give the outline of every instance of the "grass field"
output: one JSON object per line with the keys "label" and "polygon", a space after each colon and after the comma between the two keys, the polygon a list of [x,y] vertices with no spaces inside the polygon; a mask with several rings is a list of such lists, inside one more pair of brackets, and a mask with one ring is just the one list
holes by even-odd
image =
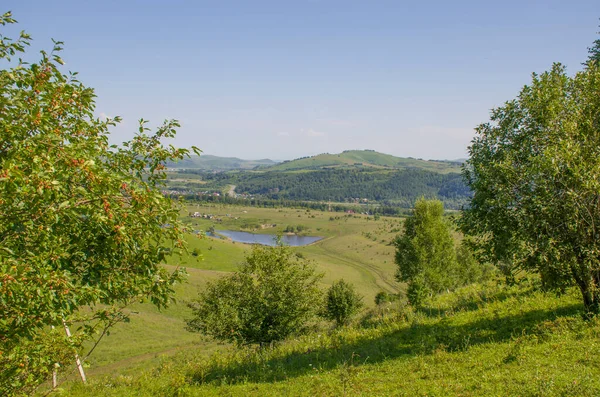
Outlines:
{"label": "grass field", "polygon": [[[193,298],[206,282],[236,268],[243,261],[248,245],[206,237],[189,236],[190,249],[199,254],[171,260],[169,267],[185,262],[190,275],[188,283],[177,287],[179,303],[161,313],[144,303],[133,307],[132,321],[116,327],[92,358],[87,386],[74,381],[67,384],[64,393],[71,396],[281,396],[386,396],[390,395],[465,396],[600,396],[600,319],[584,320],[578,291],[571,289],[561,296],[541,291],[538,279],[522,279],[519,285],[509,287],[495,280],[483,285],[474,285],[428,300],[422,309],[416,310],[400,301],[378,307],[373,304],[373,295],[380,290],[397,291],[402,287],[394,281],[393,247],[388,244],[401,228],[402,219],[387,218],[373,219],[363,215],[331,213],[291,209],[262,209],[244,207],[192,205],[182,212],[182,217],[192,228],[205,230],[209,228],[251,231],[258,233],[280,233],[289,226],[303,225],[303,234],[323,236],[320,242],[294,250],[315,262],[324,273],[323,288],[340,277],[352,282],[365,297],[366,311],[350,326],[337,329],[323,322],[313,332],[267,348],[240,348],[216,343],[184,330],[185,318],[190,314],[183,301]],[[190,212],[214,215],[214,220],[188,217]]]}
{"label": "grass field", "polygon": [[[374,295],[380,291],[397,292],[400,286],[394,279],[393,247],[388,244],[399,230],[402,220],[397,218],[381,218],[377,221],[364,215],[346,214],[290,209],[267,209],[248,207],[213,205],[189,205],[182,213],[182,217],[193,229],[206,230],[213,225],[216,229],[239,230],[261,233],[282,233],[287,226],[305,226],[301,234],[323,236],[323,240],[309,246],[295,248],[295,251],[316,262],[318,270],[324,273],[323,288],[340,278],[352,283],[363,296],[367,306],[373,306]],[[155,366],[163,355],[172,355],[192,349],[198,349],[207,354],[225,347],[184,329],[185,319],[190,313],[184,302],[195,297],[206,282],[237,268],[250,248],[248,245],[204,236],[200,237],[190,234],[188,240],[190,253],[195,252],[199,256],[170,257],[169,266],[184,265],[189,273],[188,283],[177,286],[177,303],[160,312],[148,303],[140,303],[130,307],[131,322],[116,325],[110,335],[103,340],[88,360],[88,372],[92,377],[104,374],[127,374]],[[220,221],[189,217],[190,211],[211,214]]]}
{"label": "grass field", "polygon": [[281,395],[308,396],[448,396],[595,396],[600,394],[600,319],[583,320],[579,293],[573,289],[561,296],[542,292],[536,280],[508,288],[492,283],[482,286],[472,286],[435,298],[418,311],[402,304],[379,308],[359,324],[341,329],[326,329],[264,349],[225,349],[208,357],[202,349],[191,350],[163,360],[151,370],[135,375],[96,379],[86,386],[77,384],[67,391],[74,396],[143,396],[147,395],[176,396],[277,396]]}

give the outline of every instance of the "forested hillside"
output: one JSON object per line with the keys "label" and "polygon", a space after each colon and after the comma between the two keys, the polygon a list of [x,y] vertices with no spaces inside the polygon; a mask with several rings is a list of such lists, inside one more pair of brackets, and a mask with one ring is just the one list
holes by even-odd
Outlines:
{"label": "forested hillside", "polygon": [[465,203],[469,195],[469,191],[462,182],[460,174],[443,174],[421,170],[385,171],[331,169],[301,173],[271,172],[263,174],[250,173],[239,176],[236,192],[267,196],[267,198],[280,199],[326,201],[342,202],[354,199],[382,202],[403,206],[412,206],[415,200],[421,196],[430,197],[437,197],[444,201],[449,208],[458,208]]}
{"label": "forested hillside", "polygon": [[416,169],[397,170],[381,169],[340,169],[336,168],[301,172],[285,171],[249,171],[213,173],[196,170],[182,170],[176,173],[170,173],[171,185],[175,193],[190,194],[215,191],[229,191],[230,186],[235,186],[235,196],[279,200],[309,201],[384,204],[404,208],[411,208],[418,197],[439,198],[448,209],[460,209],[470,197],[470,191],[464,184],[460,174],[456,173],[441,173]]}

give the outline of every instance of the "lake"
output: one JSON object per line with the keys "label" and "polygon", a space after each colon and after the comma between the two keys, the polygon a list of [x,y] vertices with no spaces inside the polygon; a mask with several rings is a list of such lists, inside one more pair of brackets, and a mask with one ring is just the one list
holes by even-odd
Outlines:
{"label": "lake", "polygon": [[[251,244],[258,244],[270,246],[275,246],[277,236],[272,234],[256,234],[247,232],[223,230],[216,230],[217,234],[231,239],[236,242]],[[322,237],[314,236],[281,235],[281,240],[285,245],[294,246],[302,246],[310,244],[322,239]],[[207,233],[208,236],[213,234]]]}

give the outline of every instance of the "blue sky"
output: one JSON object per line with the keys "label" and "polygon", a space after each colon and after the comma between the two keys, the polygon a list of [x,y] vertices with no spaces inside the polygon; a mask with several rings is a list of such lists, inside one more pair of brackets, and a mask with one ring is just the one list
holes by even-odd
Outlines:
{"label": "blue sky", "polygon": [[[554,61],[564,63],[572,74],[587,57],[587,49],[598,36],[600,1],[374,1],[248,1],[52,1],[4,0],[0,11],[11,10],[20,24],[16,28],[26,30],[35,38],[33,50],[51,47],[51,37],[65,42],[66,69],[79,72],[81,81],[97,90],[97,115],[123,116],[124,122],[112,133],[114,143],[130,138],[136,129],[136,119],[147,118],[155,124],[172,117],[183,123],[175,142],[179,146],[196,145],[207,154],[255,159],[262,158],[287,159],[327,152],[334,153],[349,149],[372,149],[393,155],[431,159],[452,159],[464,157],[475,126],[488,120],[490,109],[516,96],[520,88],[530,80],[531,73],[547,71]],[[14,27],[4,32],[14,34]]]}

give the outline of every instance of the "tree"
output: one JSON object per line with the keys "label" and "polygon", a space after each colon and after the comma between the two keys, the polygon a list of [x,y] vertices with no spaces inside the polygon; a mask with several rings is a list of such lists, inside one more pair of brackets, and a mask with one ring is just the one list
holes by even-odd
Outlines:
{"label": "tree", "polygon": [[469,238],[467,238],[462,240],[460,244],[456,248],[456,254],[458,266],[457,269],[458,280],[460,285],[464,285],[479,282],[490,279],[496,273],[496,268],[488,262],[481,263],[475,254],[476,243],[471,242]]}
{"label": "tree", "polygon": [[327,291],[325,303],[325,316],[327,319],[335,321],[337,326],[341,326],[348,323],[351,318],[360,311],[363,306],[362,297],[355,290],[353,285],[341,279],[335,282]]}
{"label": "tree", "polygon": [[[12,58],[24,52],[31,39],[26,33],[15,41],[0,35],[0,59],[5,67],[0,72],[0,314],[0,394],[30,393],[38,384],[47,379],[55,363],[74,362],[73,353],[80,353],[83,341],[104,336],[110,326],[127,318],[122,308],[139,299],[147,299],[160,308],[166,306],[173,296],[173,285],[183,280],[185,274],[179,267],[169,272],[162,265],[166,255],[184,249],[184,228],[178,220],[179,209],[170,199],[163,196],[160,189],[165,179],[164,161],[183,158],[189,151],[161,146],[161,138],[172,138],[178,125],[174,120],[166,123],[150,136],[143,120],[135,138],[119,147],[108,145],[109,128],[119,122],[118,118],[102,120],[94,116],[94,91],[78,81],[75,73],[61,73],[60,42],[55,42],[52,53],[41,52],[41,61],[30,64]],[[70,338],[61,335],[62,328],[75,323],[79,324]],[[15,22],[10,13],[0,16],[0,27]]]}
{"label": "tree", "polygon": [[470,155],[463,172],[466,181],[474,193],[470,206],[464,213],[462,228],[464,232],[478,237],[478,242],[486,258],[502,264],[511,264],[511,269],[522,269],[539,273],[545,286],[561,290],[575,283],[580,289],[587,312],[599,313],[600,304],[600,70],[597,64],[590,64],[572,77],[568,77],[563,66],[555,63],[551,70],[539,75],[534,74],[530,85],[523,87],[517,98],[509,101],[503,106],[492,110],[490,121],[477,127],[476,135],[469,148]]}
{"label": "tree", "polygon": [[594,41],[592,47],[588,47],[588,59],[585,65],[589,65],[591,62],[595,62],[597,65],[600,64],[600,38]]}
{"label": "tree", "polygon": [[457,286],[457,262],[453,239],[450,233],[449,224],[443,216],[443,204],[437,200],[427,200],[420,198],[415,204],[412,216],[406,219],[404,226],[404,233],[396,238],[395,242],[396,250],[395,259],[398,269],[396,276],[397,281],[408,282],[409,300],[412,304],[419,305],[423,297],[431,293],[435,293]]}
{"label": "tree", "polygon": [[220,340],[234,342],[239,345],[252,344],[265,344],[282,340],[291,335],[302,333],[317,313],[321,302],[322,293],[317,284],[323,275],[316,273],[314,265],[296,256],[290,248],[280,244],[274,247],[255,245],[239,270],[216,281],[208,284],[206,288],[197,299],[189,303],[194,315],[187,322],[188,330],[200,332]]}

